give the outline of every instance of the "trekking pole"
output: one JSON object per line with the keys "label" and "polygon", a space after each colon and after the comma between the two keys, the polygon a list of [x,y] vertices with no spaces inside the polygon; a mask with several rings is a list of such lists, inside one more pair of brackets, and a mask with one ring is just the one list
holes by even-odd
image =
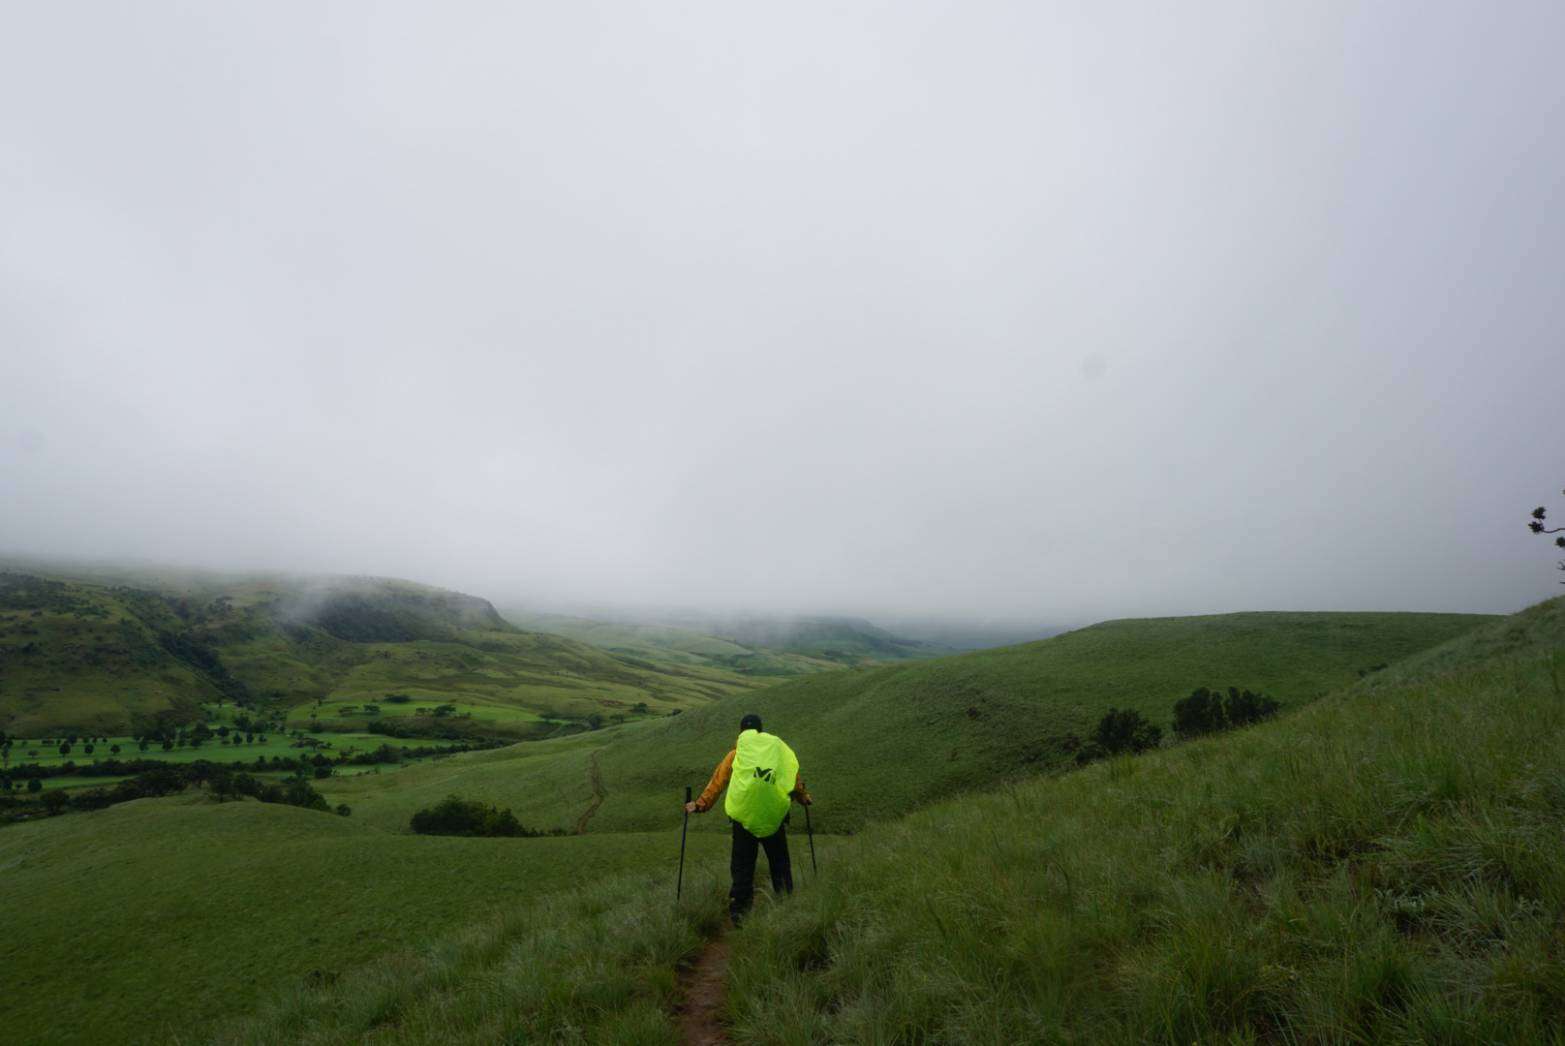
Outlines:
{"label": "trekking pole", "polygon": [[[685,809],[684,816],[684,824],[682,828],[678,878],[676,888],[676,902],[682,895],[682,884],[683,868],[688,828],[689,812]],[[692,788],[687,785],[685,791],[685,801],[687,805],[691,802]]]}
{"label": "trekking pole", "polygon": [[810,809],[808,804],[804,806],[806,819],[807,835],[812,863],[812,875],[818,875],[818,867],[816,863],[815,850],[813,843],[813,833],[810,816]]}

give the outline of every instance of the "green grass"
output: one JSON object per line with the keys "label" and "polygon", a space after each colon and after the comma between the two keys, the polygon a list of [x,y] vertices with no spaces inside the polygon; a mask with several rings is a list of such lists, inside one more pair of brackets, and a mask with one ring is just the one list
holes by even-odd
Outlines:
{"label": "green grass", "polygon": [[[728,1014],[735,1043],[1054,1042],[1553,1042],[1565,1020],[1565,865],[1559,859],[1565,799],[1565,600],[1541,606],[1259,727],[945,801],[846,838],[820,839],[823,870],[786,903],[764,905],[732,939]],[[451,938],[415,959],[369,965],[331,987],[296,993],[237,1025],[224,1041],[256,1043],[571,1041],[673,1042],[671,966],[714,929],[722,884],[720,871],[673,915],[650,881],[614,879]]]}
{"label": "green grass", "polygon": [[216,1043],[257,1046],[388,1041],[425,1044],[519,1042],[674,1044],[681,1042],[668,1016],[679,1000],[676,971],[721,925],[726,916],[719,879],[722,862],[708,861],[699,870],[687,869],[685,903],[672,904],[666,876],[635,874],[609,878],[485,920],[435,944],[356,969],[333,986],[300,988],[279,996],[256,1015],[232,1022],[215,1036]]}
{"label": "green grass", "polygon": [[[741,712],[755,710],[798,751],[806,784],[822,798],[817,825],[823,831],[851,831],[946,795],[1069,764],[1071,737],[1085,735],[1110,705],[1135,708],[1167,725],[1172,703],[1200,685],[1236,685],[1266,691],[1291,709],[1358,678],[1359,670],[1407,656],[1493,619],[1474,615],[1262,613],[1110,622],[1031,644],[934,660],[814,675],[664,719],[407,770],[392,790],[374,782],[332,783],[332,801],[347,801],[374,823],[390,828],[450,791],[513,807],[524,823],[541,827],[571,825],[591,800],[590,773],[594,760],[605,797],[589,824],[592,831],[644,830],[666,823],[687,783],[699,789],[733,740]],[[720,817],[699,819],[701,829],[722,829]]]}
{"label": "green grass", "polygon": [[[554,893],[637,869],[662,896],[672,896],[678,833],[535,839],[456,839],[387,834],[348,818],[256,802],[211,803],[192,797],[132,802],[101,811],[12,826],[0,832],[0,967],[6,971],[6,990],[0,993],[0,1025],[8,1042],[162,1042],[177,1034],[193,1035],[277,997],[290,997],[318,969],[328,978],[369,962],[419,962],[423,943],[501,912],[507,926],[526,918],[530,906]],[[723,863],[720,841],[704,838],[692,842],[690,872],[712,882]]]}
{"label": "green grass", "polygon": [[[1284,860],[1295,837],[1266,842],[1286,803],[1267,787],[1310,789],[1318,859],[1333,861],[1351,793],[1360,816],[1374,817],[1405,734],[1387,728],[1385,747],[1352,753],[1323,725],[1327,711],[1436,689],[1393,667],[1315,708],[1303,705],[1358,678],[1358,670],[1421,650],[1484,620],[1456,615],[1256,615],[1112,623],[1023,647],[894,666],[823,673],[672,716],[318,784],[330,802],[351,805],[351,819],[249,802],[215,805],[191,797],[141,802],[0,829],[0,968],[19,973],[0,997],[0,1025],[20,1041],[162,1041],[211,1035],[244,1042],[474,1041],[670,1041],[675,968],[718,924],[727,875],[720,817],[695,818],[686,905],[670,905],[682,784],[700,784],[732,741],[739,713],[754,707],[799,750],[822,828],[840,834],[818,838],[825,875],[787,904],[766,905],[738,939],[735,985],[766,996],[734,1006],[740,1041],[997,1041],[1049,1020],[1055,937],[1104,919],[1069,947],[1096,942],[1068,989],[1107,992],[1132,968],[1150,985],[1184,968],[1183,952],[1137,953],[1185,898],[1212,898],[1230,844],[1265,868]],[[1289,706],[1282,721],[1257,731],[1051,778],[1069,759],[1064,736],[1085,731],[1109,703],[1158,713],[1195,686],[1232,684],[1267,690]],[[577,829],[586,835],[527,840],[433,839],[405,833],[410,813],[452,793],[511,807],[527,827]],[[1079,1037],[1104,1040],[1151,1027],[1122,1006],[1088,999]],[[982,937],[953,927],[982,918],[995,971],[985,980],[966,951],[938,952],[939,926],[965,949]],[[1313,753],[1342,780],[1330,786],[1288,753]],[[1509,656],[1528,656],[1553,620],[1511,641]],[[1431,662],[1439,672],[1491,673],[1442,653]],[[1127,900],[1091,876],[1123,866]],[[1494,745],[1550,742],[1537,729]],[[1213,925],[1225,933],[1246,929],[1234,915]],[[970,798],[900,815],[961,792]],[[1169,981],[1166,1000],[1195,990]],[[1206,1027],[1173,1015],[1170,1029]],[[1484,693],[1478,683],[1444,701]],[[1040,973],[1022,976],[1035,949]],[[1473,638],[1472,657],[1493,653]]]}
{"label": "green grass", "polygon": [[1405,667],[1377,686],[1358,685],[1271,725],[932,808],[844,843],[818,888],[764,915],[737,937],[732,977],[735,1041],[774,1043],[838,1041],[1556,1042],[1565,1016],[1565,868],[1558,849],[1565,823],[1565,603],[1555,601]]}

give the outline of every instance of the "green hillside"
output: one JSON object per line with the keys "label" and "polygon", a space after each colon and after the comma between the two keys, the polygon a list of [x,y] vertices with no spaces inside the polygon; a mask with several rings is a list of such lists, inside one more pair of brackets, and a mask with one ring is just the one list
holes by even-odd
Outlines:
{"label": "green hillside", "polygon": [[605,610],[589,618],[518,608],[505,610],[504,617],[521,627],[566,636],[617,652],[710,666],[756,676],[795,676],[837,667],[936,657],[958,652],[953,647],[897,636],[860,618],[705,614],[690,612],[641,613]]}
{"label": "green hillside", "polygon": [[[0,830],[0,863],[6,887],[0,893],[0,967],[6,970],[6,991],[0,993],[0,1040],[31,1043],[168,1041],[170,1034],[213,1024],[307,984],[322,983],[361,963],[397,962],[396,955],[498,911],[514,919],[547,894],[629,870],[674,869],[669,837],[626,834],[588,838],[478,839],[395,836],[331,814],[247,801],[216,804],[193,797],[147,800]],[[720,866],[718,840],[697,840],[691,866]]]}
{"label": "green hillside", "polygon": [[193,722],[202,703],[226,701],[272,710],[307,706],[322,729],[363,730],[370,722],[361,705],[389,694],[404,694],[421,706],[457,702],[474,731],[523,737],[547,735],[565,721],[592,725],[683,709],[761,684],[726,669],[621,656],[560,636],[523,631],[507,623],[482,598],[386,579],[185,576],[160,586],[141,587],[0,572],[0,729],[26,738],[69,730],[116,735],[149,729],[158,722]]}
{"label": "green hillside", "polygon": [[[329,798],[350,803],[364,818],[392,830],[416,810],[450,791],[511,805],[528,825],[570,826],[597,795],[603,796],[589,824],[592,831],[643,830],[664,824],[686,784],[701,788],[719,757],[731,746],[741,712],[756,711],[798,750],[806,783],[823,799],[817,819],[823,831],[851,830],[944,795],[1068,764],[1077,741],[1110,706],[1134,708],[1166,724],[1172,703],[1198,686],[1239,686],[1264,691],[1291,708],[1359,678],[1359,671],[1399,659],[1494,619],[1475,615],[1256,613],[1206,617],[1113,621],[1031,644],[934,660],[810,676],[681,714],[606,733],[464,757],[406,771],[395,782],[360,779],[330,783]],[[711,817],[699,827],[721,830],[720,817]]]}
{"label": "green hillside", "polygon": [[36,736],[63,726],[124,733],[133,721],[150,721],[160,713],[191,716],[200,703],[223,696],[204,667],[169,650],[160,639],[180,632],[176,616],[156,599],[139,597],[133,593],[16,574],[0,573],[0,729],[23,736]]}
{"label": "green hillside", "polygon": [[[332,805],[348,803],[351,817],[244,801],[216,804],[191,793],[1,828],[0,964],[20,978],[0,1003],[0,1025],[21,1042],[152,1041],[211,1034],[241,1042],[358,1042],[372,1032],[392,1041],[675,1041],[668,1015],[679,993],[675,964],[720,927],[727,861],[720,817],[694,818],[686,903],[676,911],[670,899],[680,824],[675,802],[685,781],[699,784],[731,740],[738,711],[756,707],[800,749],[816,806],[823,876],[790,905],[758,913],[753,950],[737,949],[734,978],[760,976],[754,963],[779,963],[792,973],[765,973],[787,988],[770,1006],[800,1005],[784,1038],[757,1030],[779,1013],[735,1009],[742,1041],[860,1040],[875,999],[895,999],[895,1013],[929,1014],[878,983],[850,1001],[824,994],[816,967],[852,931],[860,889],[867,905],[907,906],[907,897],[863,888],[853,867],[888,869],[897,845],[926,845],[900,815],[957,791],[979,797],[915,817],[1028,802],[1024,822],[1090,780],[1117,782],[1128,759],[1050,780],[1070,760],[1068,734],[1083,731],[1107,704],[1131,705],[1166,718],[1168,705],[1196,684],[1262,688],[1295,707],[1358,678],[1359,672],[1489,620],[1451,615],[1254,615],[1110,623],[1019,648],[810,676],[672,716],[634,721],[616,728],[443,758],[392,772],[316,781]],[[452,793],[509,805],[527,827],[586,833],[539,839],[451,839],[407,835],[409,814]],[[1261,731],[1147,757],[1174,762],[1309,721],[1303,708]],[[1035,861],[1014,874],[1018,910],[1052,890],[1048,869]],[[1400,671],[1392,667],[1355,684],[1333,701],[1379,699]],[[921,889],[940,920],[976,884],[951,888],[927,879]],[[983,848],[969,838],[947,859],[957,875]],[[968,1028],[907,1038],[994,1038]],[[999,799],[977,794],[1009,782]]]}
{"label": "green hillside", "polygon": [[1549,1042],[1565,1027],[1565,865],[1558,860],[1565,810],[1565,601],[1555,600],[1411,662],[1374,684],[1355,686],[1273,724],[934,808],[871,830],[835,855],[832,874],[791,905],[774,907],[735,940],[731,997],[736,1041]]}
{"label": "green hillside", "polygon": [[934,644],[901,638],[863,619],[849,617],[673,613],[666,616],[665,624],[714,635],[748,647],[768,649],[846,665],[859,665],[877,662],[935,657],[953,652]]}
{"label": "green hillside", "polygon": [[[763,903],[743,929],[729,935],[726,1016],[734,1043],[899,1042],[1550,1042],[1565,1021],[1565,972],[1558,929],[1565,920],[1565,866],[1558,861],[1565,797],[1565,599],[1495,623],[1262,726],[973,794],[870,826],[854,837],[819,838],[822,872],[785,903]],[[549,923],[475,929],[483,946],[445,947],[407,965],[370,964],[333,985],[280,1000],[221,1037],[231,1043],[352,1042],[371,1036],[410,1043],[546,1040],[678,1042],[665,959],[681,940],[712,931],[721,883],[699,892],[674,917],[644,879],[623,876],[550,901]]]}
{"label": "green hillside", "polygon": [[836,662],[792,652],[741,644],[731,639],[667,625],[596,619],[522,610],[505,609],[502,616],[520,628],[567,637],[621,655],[679,664],[720,669],[772,681],[778,678],[802,675],[840,667]]}

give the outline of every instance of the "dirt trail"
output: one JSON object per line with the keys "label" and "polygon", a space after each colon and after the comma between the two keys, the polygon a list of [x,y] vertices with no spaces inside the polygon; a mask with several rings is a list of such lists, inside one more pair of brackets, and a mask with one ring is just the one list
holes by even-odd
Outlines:
{"label": "dirt trail", "polygon": [[606,796],[602,780],[597,753],[593,752],[589,756],[588,776],[593,795],[590,805],[578,819],[575,826],[575,834],[584,834],[587,828],[588,823],[601,806]]}
{"label": "dirt trail", "polygon": [[726,980],[730,948],[726,940],[720,937],[709,942],[695,963],[680,975],[682,1001],[677,1008],[681,1040],[687,1046],[725,1046],[731,1042],[721,1020],[726,996]]}

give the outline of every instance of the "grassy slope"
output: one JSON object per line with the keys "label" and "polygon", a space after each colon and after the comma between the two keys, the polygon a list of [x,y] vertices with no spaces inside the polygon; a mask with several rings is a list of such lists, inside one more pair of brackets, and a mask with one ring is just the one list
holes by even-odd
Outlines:
{"label": "grassy slope", "polygon": [[[739,1043],[894,1042],[1555,1042],[1565,1014],[1565,867],[1557,858],[1565,798],[1565,600],[1499,622],[1261,727],[935,805],[848,838],[821,839],[823,871],[785,904],[763,904],[733,942],[729,997],[732,1039]],[[301,992],[239,1025],[224,1041],[251,1043],[456,1042],[523,1040],[678,1042],[658,1008],[671,1001],[666,964],[696,951],[695,935],[712,930],[722,884],[706,882],[676,915],[634,879],[616,879],[556,900],[536,920],[482,925],[412,965],[370,964],[334,987]]]}
{"label": "grassy slope", "polygon": [[737,939],[733,977],[738,1042],[888,1041],[1136,1041],[1541,1042],[1557,1038],[1565,1013],[1565,865],[1557,859],[1565,812],[1565,603],[1555,600],[1264,727],[932,809],[868,832],[834,855],[832,875],[794,904],[771,911]]}
{"label": "grassy slope", "polygon": [[[881,808],[868,795],[900,808],[947,790],[1012,775],[1035,748],[1015,740],[1019,715],[1044,739],[1096,710],[1061,698],[1095,686],[1101,701],[1128,704],[1141,684],[1146,708],[1159,710],[1198,682],[1259,684],[1293,701],[1472,622],[1462,619],[1351,615],[1312,629],[1312,615],[1243,615],[1191,621],[1116,623],[1038,644],[908,666],[817,676],[701,712],[552,741],[459,756],[393,773],[323,783],[330,800],[355,806],[352,819],[249,803],[219,806],[164,799],[10,828],[0,834],[4,969],[27,971],[22,993],[0,1007],[0,1024],[32,1040],[134,1038],[198,1028],[286,988],[237,1038],[261,1041],[356,1041],[377,1025],[408,1041],[492,1041],[504,1035],[667,1039],[674,961],[695,948],[721,912],[724,840],[709,832],[693,833],[692,899],[676,914],[665,903],[679,822],[670,801],[684,778],[704,774],[731,737],[737,708],[753,702],[817,761],[811,783],[825,798],[819,809],[828,825],[860,825]],[[571,825],[592,806],[594,760],[609,794],[584,837],[535,840],[435,840],[399,834],[412,808],[451,792],[507,800],[527,824],[546,827]],[[894,731],[945,754],[956,736],[965,760],[936,760],[934,781],[896,772],[879,781],[877,736]],[[821,854],[835,877],[868,842],[823,838]],[[340,971],[364,963],[338,989],[299,987],[309,970]],[[448,945],[406,953],[395,950],[469,923]],[[648,835],[600,833],[600,828],[662,826]],[[1112,674],[1092,670],[1104,657],[1115,663]],[[587,877],[593,887],[554,892]]]}
{"label": "grassy slope", "polygon": [[[337,816],[251,802],[214,804],[191,798],[150,800],[8,828],[0,833],[0,967],[6,971],[6,990],[0,993],[0,1039],[28,1043],[164,1041],[172,1033],[202,1028],[301,985],[311,970],[331,974],[394,953],[501,910],[513,913],[553,891],[634,869],[657,869],[661,888],[671,890],[678,840],[670,834],[528,839],[454,839],[391,835]],[[719,841],[703,838],[692,845],[692,868],[721,866]]]}
{"label": "grassy slope", "polygon": [[845,617],[793,617],[782,615],[721,615],[694,613],[682,615],[675,612],[663,623],[709,633],[746,646],[765,648],[848,665],[939,656],[952,652],[936,644],[903,639],[862,619]]}
{"label": "grassy slope", "polygon": [[665,625],[602,620],[508,609],[502,615],[520,628],[563,636],[621,655],[676,664],[717,669],[754,677],[788,677],[837,668],[838,664],[796,653],[752,646],[697,631]]}
{"label": "grassy slope", "polygon": [[0,587],[0,728],[32,738],[65,729],[118,734],[130,731],[135,717],[218,698],[211,674],[159,644],[159,635],[184,637],[217,654],[226,670],[258,698],[293,706],[318,699],[354,701],[400,691],[428,704],[454,701],[495,711],[474,716],[501,732],[532,733],[505,712],[514,709],[565,718],[623,715],[642,702],[654,713],[697,705],[759,685],[755,680],[718,668],[621,656],[564,637],[517,631],[480,599],[404,582],[370,579],[182,579],[179,587],[127,589],[74,580],[16,581]]}
{"label": "grassy slope", "polygon": [[128,724],[128,713],[150,714],[181,704],[191,707],[218,696],[209,681],[198,672],[174,659],[159,646],[154,632],[121,594],[103,588],[0,575],[0,727],[15,735],[35,737],[53,729],[62,715],[81,725],[110,730]]}
{"label": "grassy slope", "polygon": [[[1069,734],[1086,734],[1108,706],[1132,707],[1166,723],[1172,703],[1198,685],[1234,685],[1263,689],[1292,707],[1357,678],[1359,669],[1404,657],[1492,619],[1470,615],[1261,613],[1110,622],[1027,645],[936,660],[810,676],[670,718],[557,742],[551,741],[408,770],[393,786],[369,779],[329,783],[331,801],[347,801],[369,821],[390,829],[405,823],[413,811],[452,791],[510,805],[527,825],[568,826],[591,799],[590,764],[595,758],[606,799],[591,821],[592,831],[639,830],[665,823],[685,784],[700,787],[732,742],[740,712],[754,709],[799,752],[806,783],[820,797],[816,827],[831,831],[853,829],[943,795],[1068,762]],[[704,829],[722,829],[720,817],[701,821]]]}

